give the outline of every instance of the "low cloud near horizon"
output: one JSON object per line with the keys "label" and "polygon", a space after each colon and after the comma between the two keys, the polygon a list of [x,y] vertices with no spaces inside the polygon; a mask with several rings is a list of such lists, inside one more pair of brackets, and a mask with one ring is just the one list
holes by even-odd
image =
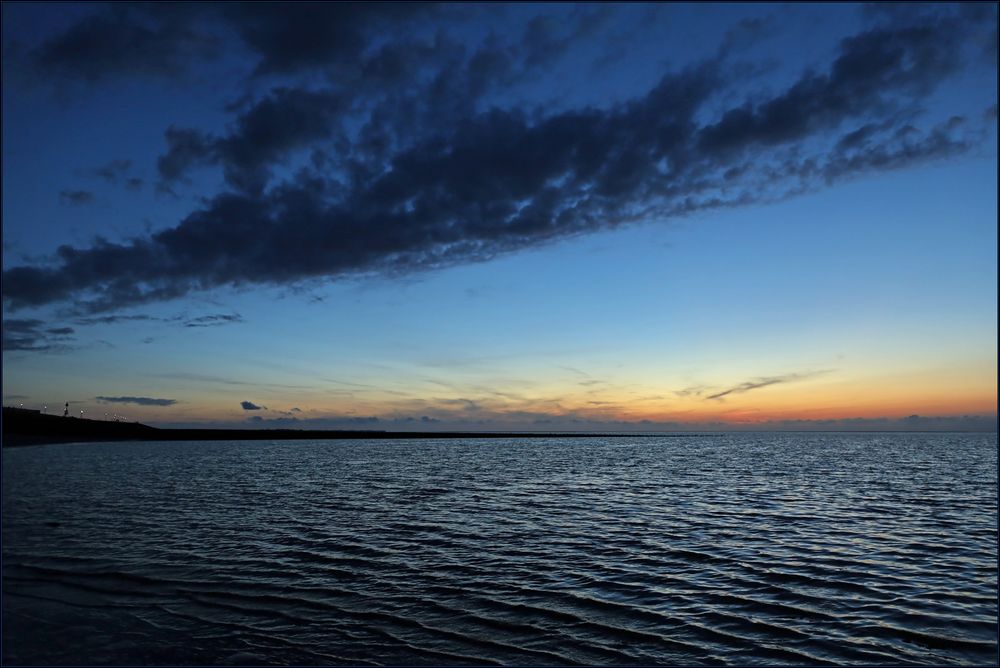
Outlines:
{"label": "low cloud near horizon", "polygon": [[176,423],[158,422],[154,424],[163,427],[285,429],[318,430],[328,429],[400,431],[526,431],[539,433],[561,431],[625,433],[678,432],[817,431],[873,432],[884,431],[978,432],[997,433],[998,415],[909,416],[895,417],[783,420],[772,420],[750,423],[712,421],[706,422],[598,420],[569,415],[565,416],[537,414],[533,419],[506,419],[502,415],[467,421],[454,416],[375,416],[336,415],[312,418],[281,417],[267,418],[256,415],[241,421],[208,421]]}
{"label": "low cloud near horizon", "polygon": [[142,406],[169,406],[177,404],[178,400],[170,399],[145,397],[127,396],[112,397],[106,396],[98,396],[94,399],[101,403],[109,403],[132,404]]}

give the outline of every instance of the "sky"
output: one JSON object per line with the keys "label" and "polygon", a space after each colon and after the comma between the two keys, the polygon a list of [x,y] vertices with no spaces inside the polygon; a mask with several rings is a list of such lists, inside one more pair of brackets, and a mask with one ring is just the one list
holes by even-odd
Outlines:
{"label": "sky", "polygon": [[158,426],[504,431],[853,430],[996,430],[997,418],[997,6],[993,4],[886,4],[34,3],[3,3],[3,404],[103,419],[122,417]]}

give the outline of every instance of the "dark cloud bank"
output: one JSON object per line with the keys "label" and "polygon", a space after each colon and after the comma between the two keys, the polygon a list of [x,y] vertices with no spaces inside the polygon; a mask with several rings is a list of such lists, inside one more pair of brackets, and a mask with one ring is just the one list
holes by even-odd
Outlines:
{"label": "dark cloud bank", "polygon": [[[995,5],[976,10],[956,5],[877,20],[869,29],[843,39],[827,67],[805,71],[783,90],[714,111],[738,83],[732,44],[725,43],[716,57],[667,74],[646,94],[607,108],[581,108],[549,113],[496,106],[496,93],[562,53],[571,34],[584,34],[600,15],[583,13],[568,34],[545,22],[533,23],[517,44],[489,40],[472,50],[440,36],[429,41],[403,37],[375,45],[372,34],[387,29],[438,11],[405,4],[295,6],[282,10],[276,5],[173,5],[115,10],[86,19],[32,53],[36,66],[56,77],[75,67],[85,80],[135,73],[174,76],[196,60],[210,58],[218,44],[206,26],[222,26],[259,60],[251,76],[259,81],[281,74],[322,71],[322,84],[304,87],[283,83],[233,106],[234,120],[224,135],[171,125],[158,166],[162,189],[181,187],[195,168],[221,168],[227,185],[172,228],[120,244],[98,239],[88,248],[59,247],[51,264],[16,266],[3,271],[3,297],[8,308],[17,309],[73,300],[82,311],[101,312],[224,286],[278,285],[372,274],[394,275],[489,259],[499,255],[637,221],[665,219],[713,209],[774,201],[862,174],[955,156],[969,150],[984,131],[982,109],[945,119],[920,121],[922,104],[939,85],[974,60],[970,44],[996,17]],[[127,166],[111,164],[106,178],[118,178]]]}

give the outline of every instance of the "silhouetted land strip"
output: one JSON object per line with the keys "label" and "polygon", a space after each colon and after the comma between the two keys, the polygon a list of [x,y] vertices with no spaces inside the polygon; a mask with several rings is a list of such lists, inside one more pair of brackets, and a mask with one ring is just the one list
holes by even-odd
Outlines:
{"label": "silhouetted land strip", "polygon": [[[365,430],[232,429],[164,429],[133,422],[105,421],[45,414],[35,411],[4,406],[2,416],[3,446],[14,446],[53,443],[113,441],[275,440],[307,439],[314,440],[349,439],[437,439],[554,437],[559,438],[604,437],[615,434],[603,433],[573,432],[428,432]],[[653,434],[621,433],[628,436],[653,436]],[[702,435],[706,434],[671,434],[675,436]]]}

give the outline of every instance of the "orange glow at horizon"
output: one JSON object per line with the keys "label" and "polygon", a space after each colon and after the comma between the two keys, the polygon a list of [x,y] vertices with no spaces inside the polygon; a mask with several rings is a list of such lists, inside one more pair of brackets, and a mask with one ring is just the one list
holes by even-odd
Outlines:
{"label": "orange glow at horizon", "polygon": [[[212,395],[164,410],[147,411],[139,418],[163,421],[243,421],[258,415],[265,420],[294,419],[298,421],[336,417],[378,418],[385,419],[426,416],[452,423],[495,422],[499,424],[563,418],[597,422],[636,423],[725,423],[739,425],[784,421],[814,421],[887,418],[898,419],[916,414],[925,417],[997,414],[996,371],[979,369],[975,375],[963,370],[849,377],[832,373],[745,389],[745,378],[694,392],[670,388],[635,384],[627,385],[534,384],[529,387],[477,387],[445,389],[420,386],[386,389],[375,387],[346,394],[284,391],[273,395]],[[270,408],[258,411],[243,411],[238,403],[245,398]],[[710,398],[731,388],[737,388],[719,398]]]}

